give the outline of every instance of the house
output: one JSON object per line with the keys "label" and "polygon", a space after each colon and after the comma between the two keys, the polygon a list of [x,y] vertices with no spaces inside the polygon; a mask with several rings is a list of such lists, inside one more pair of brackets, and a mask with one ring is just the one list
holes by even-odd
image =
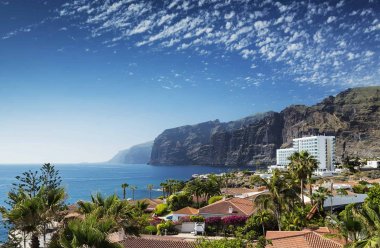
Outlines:
{"label": "house", "polygon": [[179,221],[181,217],[191,216],[198,215],[199,211],[200,210],[190,207],[187,207],[180,209],[174,212],[173,212],[166,216],[165,217],[166,220]]}
{"label": "house", "polygon": [[208,217],[221,216],[219,217],[235,215],[242,216],[246,216],[248,217],[252,215],[255,211],[255,206],[252,200],[245,199],[241,198],[240,198],[235,197],[227,199],[223,198],[223,199],[212,204],[206,206],[199,209],[199,215],[203,215],[206,219]]}
{"label": "house", "polygon": [[131,205],[133,205],[137,204],[137,201],[143,202],[141,201],[143,201],[147,203],[148,205],[147,210],[146,208],[146,212],[153,212],[155,209],[157,205],[164,203],[164,200],[159,199],[155,199],[143,198],[145,199],[137,200],[135,200],[129,201]]}
{"label": "house", "polygon": [[376,169],[380,167],[380,161],[379,161],[373,160],[375,161],[367,161],[367,164],[361,168],[367,168]]}
{"label": "house", "polygon": [[266,246],[268,247],[275,248],[343,248],[344,244],[337,240],[330,239],[325,237],[325,234],[332,234],[327,228],[323,227],[316,230],[289,231],[268,231],[266,234],[266,239],[271,241],[273,243]]}
{"label": "house", "polygon": [[259,188],[252,189],[246,188],[223,188],[221,189],[221,193],[225,195],[231,195],[238,198],[247,198],[256,196],[263,193],[267,192],[266,188],[265,187],[261,187]]}

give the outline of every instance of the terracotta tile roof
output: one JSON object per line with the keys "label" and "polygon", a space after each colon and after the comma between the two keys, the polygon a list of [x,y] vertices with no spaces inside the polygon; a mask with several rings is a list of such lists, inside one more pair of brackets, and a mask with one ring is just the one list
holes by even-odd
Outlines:
{"label": "terracotta tile roof", "polygon": [[144,201],[148,204],[149,204],[147,208],[147,210],[151,211],[154,210],[157,205],[163,203],[163,200],[159,199],[155,199],[143,198],[145,199],[137,200],[133,200],[129,201],[131,205],[132,204],[133,205],[137,203],[137,201]]}
{"label": "terracotta tile roof", "polygon": [[195,243],[190,241],[185,241],[181,239],[160,238],[156,238],[152,236],[153,237],[129,237],[119,243],[123,245],[123,247],[128,248],[153,248],[151,247],[158,248],[195,248]]}
{"label": "terracotta tile roof", "polygon": [[191,207],[187,207],[183,208],[174,212],[174,214],[182,214],[193,215],[197,215],[199,212],[199,210]]}
{"label": "terracotta tile roof", "polygon": [[[229,198],[231,199],[221,200],[209,205],[199,209],[199,213],[202,214],[208,214],[229,215],[239,215],[248,216],[252,215],[255,210],[255,208],[254,203],[250,200],[239,198]],[[230,206],[234,212],[230,213],[229,212]]]}
{"label": "terracotta tile roof", "polygon": [[[272,244],[266,247],[279,248],[342,248],[343,245],[333,240],[325,238],[317,232],[308,230],[301,231],[268,231],[265,238],[271,240]],[[327,230],[320,229],[322,230],[317,229],[322,232]]]}

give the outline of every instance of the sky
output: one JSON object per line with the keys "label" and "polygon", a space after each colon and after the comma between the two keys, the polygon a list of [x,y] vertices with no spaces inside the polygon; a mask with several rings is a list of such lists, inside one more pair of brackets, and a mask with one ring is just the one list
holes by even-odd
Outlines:
{"label": "sky", "polygon": [[270,110],[279,111],[291,104],[314,104],[326,97],[351,87],[380,85],[380,0],[297,1],[255,0],[175,0],[171,1],[147,0],[73,0],[0,0],[0,163],[61,163],[96,162],[109,160],[118,151],[153,139],[167,128],[217,119],[227,121]]}

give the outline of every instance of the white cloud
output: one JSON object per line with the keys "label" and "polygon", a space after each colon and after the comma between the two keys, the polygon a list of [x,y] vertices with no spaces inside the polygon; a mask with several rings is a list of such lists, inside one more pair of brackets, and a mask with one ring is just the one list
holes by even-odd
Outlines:
{"label": "white cloud", "polygon": [[331,23],[337,20],[338,19],[334,16],[329,16],[326,22],[329,23]]}
{"label": "white cloud", "polygon": [[[132,35],[136,46],[158,47],[162,49],[169,47],[179,50],[190,49],[203,56],[212,56],[227,60],[229,53],[237,53],[255,67],[264,63],[268,66],[268,81],[281,80],[284,74],[298,82],[326,85],[330,83],[339,84],[354,84],[355,80],[364,78],[368,81],[380,72],[375,68],[380,68],[377,45],[380,41],[380,37],[377,32],[380,28],[378,18],[371,7],[361,8],[352,5],[348,8],[349,3],[342,0],[333,2],[329,1],[299,1],[285,4],[281,1],[267,0],[263,1],[245,0],[233,1],[227,0],[200,0],[196,1],[182,0],[165,1],[161,4],[153,4],[154,1],[136,1],[130,0],[106,1],[102,4],[96,1],[78,0],[63,5],[56,13],[59,18],[70,18],[84,24],[81,30],[89,30],[92,37],[104,37],[106,46],[112,46],[116,43],[129,42]],[[18,30],[15,34],[9,32],[8,36],[12,37],[22,31]],[[363,49],[363,44],[367,44],[371,49]],[[168,85],[173,89],[175,85]]]}
{"label": "white cloud", "polygon": [[270,24],[271,23],[267,21],[263,21],[259,20],[261,21],[256,21],[254,24],[255,29],[257,30],[261,30],[268,27]]}

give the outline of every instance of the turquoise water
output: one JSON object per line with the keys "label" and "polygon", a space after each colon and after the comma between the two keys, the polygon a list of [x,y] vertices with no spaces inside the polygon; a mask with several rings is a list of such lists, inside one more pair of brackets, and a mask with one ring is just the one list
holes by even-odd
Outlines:
{"label": "turquoise water", "polygon": [[[122,192],[121,183],[127,183],[138,187],[135,193],[135,199],[148,198],[150,192],[146,189],[148,184],[153,184],[155,189],[152,192],[152,197],[157,197],[162,194],[159,190],[159,184],[167,179],[189,180],[192,174],[217,173],[232,171],[237,169],[237,167],[196,166],[161,165],[157,166],[142,164],[127,165],[115,164],[61,164],[55,166],[59,170],[63,181],[62,183],[68,193],[67,203],[74,203],[79,200],[89,200],[91,194],[98,192],[108,195],[115,193],[122,197]],[[23,172],[29,170],[38,170],[41,165],[0,165],[0,205],[3,205],[7,197],[7,193],[15,180],[15,176],[19,175]],[[6,232],[0,224],[0,241],[6,239]],[[127,193],[127,198],[132,198],[132,192],[128,188]],[[239,168],[244,170],[244,167]]]}

